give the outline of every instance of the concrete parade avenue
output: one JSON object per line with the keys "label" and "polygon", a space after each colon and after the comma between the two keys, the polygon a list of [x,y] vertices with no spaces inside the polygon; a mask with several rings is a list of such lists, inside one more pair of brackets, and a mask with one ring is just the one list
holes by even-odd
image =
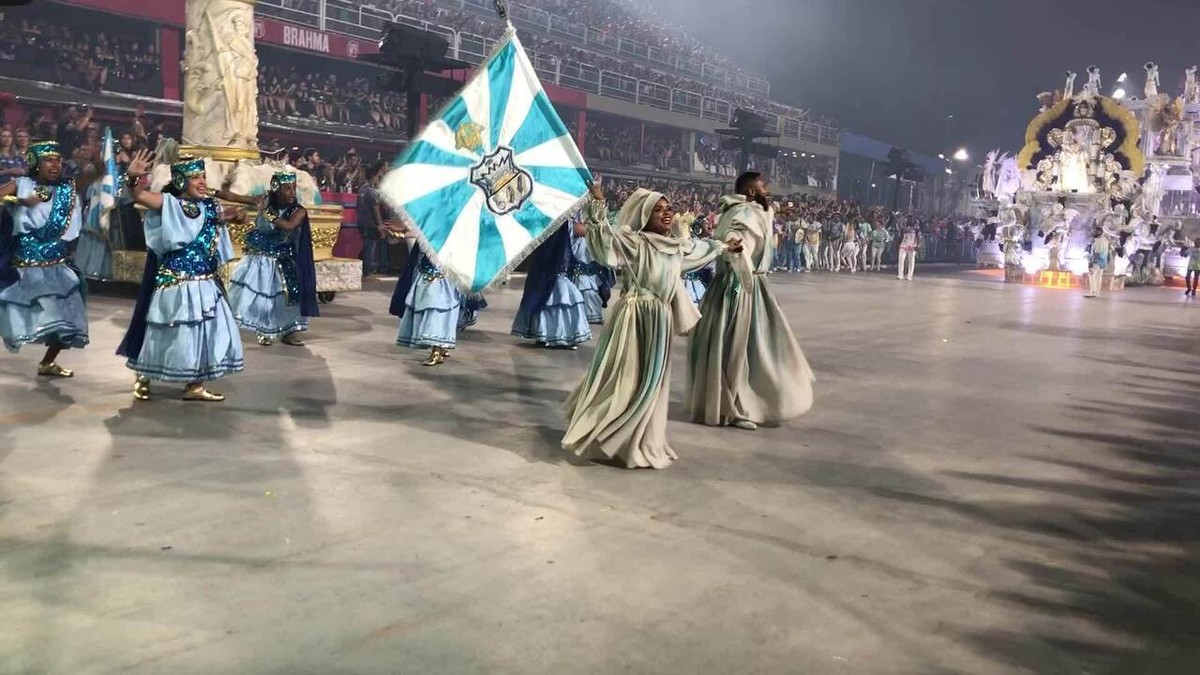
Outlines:
{"label": "concrete parade avenue", "polygon": [[36,379],[37,345],[0,358],[0,669],[6,675],[109,673],[172,674],[667,675],[1135,673],[1200,673],[1200,301],[1187,301],[1181,288],[1136,288],[1085,300],[1082,292],[1006,284],[994,273],[919,266],[911,283],[884,273],[773,275],[770,281],[818,378],[814,411],[782,428],[748,432],[691,425],[683,420],[685,338],[675,342],[669,437],[680,459],[664,471],[632,471],[584,462],[561,450],[564,399],[585,373],[600,335],[575,352],[538,349],[508,335],[522,280],[496,292],[444,366],[423,368],[426,352],[394,347],[398,321],[386,313],[394,280],[372,280],[361,293],[340,295],[313,320],[306,347],[260,346],[245,332],[246,371],[211,384],[229,399],[221,404],[182,403],[177,386],[154,383],[155,401],[132,400],[133,373],[113,354],[133,310],[133,290],[108,286],[90,295],[91,346],[58,358],[75,379]]}

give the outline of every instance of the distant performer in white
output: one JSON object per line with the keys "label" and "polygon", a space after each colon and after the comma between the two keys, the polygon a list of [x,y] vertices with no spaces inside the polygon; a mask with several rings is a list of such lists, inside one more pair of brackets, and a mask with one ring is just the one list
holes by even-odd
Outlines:
{"label": "distant performer in white", "polygon": [[1196,75],[1198,68],[1194,65],[1186,69],[1185,74],[1184,98],[1186,103],[1200,103],[1200,86],[1198,86]]}
{"label": "distant performer in white", "polygon": [[1088,67],[1087,71],[1088,77],[1088,81],[1083,90],[1084,94],[1094,97],[1099,96],[1102,85],[1101,80],[1100,70],[1098,66],[1093,65]]}
{"label": "distant performer in white", "polygon": [[917,251],[920,244],[920,235],[917,226],[910,222],[903,226],[899,244],[898,275],[898,280],[912,280],[914,275]]}
{"label": "distant performer in white", "polygon": [[1146,79],[1144,89],[1145,98],[1148,100],[1157,96],[1159,92],[1160,79],[1158,65],[1152,62],[1148,62],[1143,66],[1146,73]]}

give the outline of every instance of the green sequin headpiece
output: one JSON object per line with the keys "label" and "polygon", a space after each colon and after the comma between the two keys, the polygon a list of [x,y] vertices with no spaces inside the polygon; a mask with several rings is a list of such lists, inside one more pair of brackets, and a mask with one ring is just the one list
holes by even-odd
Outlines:
{"label": "green sequin headpiece", "polygon": [[36,170],[38,164],[41,159],[51,157],[57,157],[61,158],[61,154],[59,144],[55,141],[47,140],[31,143],[26,150],[25,159],[26,162],[32,170]]}
{"label": "green sequin headpiece", "polygon": [[181,155],[176,163],[171,165],[171,184],[178,190],[183,190],[186,184],[188,178],[205,175],[205,169],[204,159],[191,156]]}
{"label": "green sequin headpiece", "polygon": [[277,172],[271,177],[270,188],[272,192],[278,190],[280,186],[289,184],[294,185],[297,183],[297,175],[292,172]]}

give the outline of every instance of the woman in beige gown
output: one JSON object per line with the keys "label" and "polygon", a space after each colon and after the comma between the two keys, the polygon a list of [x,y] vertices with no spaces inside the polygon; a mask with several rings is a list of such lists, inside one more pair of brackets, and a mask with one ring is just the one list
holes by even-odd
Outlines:
{"label": "woman in beige gown", "polygon": [[666,440],[672,337],[690,330],[701,317],[683,286],[682,273],[703,267],[726,250],[740,251],[740,242],[732,240],[725,243],[689,237],[673,231],[671,205],[662,194],[639,188],[621,208],[616,229],[608,223],[602,191],[593,185],[587,232],[588,247],[597,263],[622,270],[623,294],[613,307],[588,373],[567,401],[568,428],[562,442],[563,448],[594,461],[618,460],[629,468],[666,468],[677,457]]}

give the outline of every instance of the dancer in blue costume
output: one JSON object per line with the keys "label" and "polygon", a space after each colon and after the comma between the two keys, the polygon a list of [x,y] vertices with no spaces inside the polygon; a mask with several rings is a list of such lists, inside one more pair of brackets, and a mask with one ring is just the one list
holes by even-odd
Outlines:
{"label": "dancer in blue costume", "polygon": [[74,257],[75,263],[80,271],[86,278],[104,281],[112,279],[112,253],[109,237],[109,228],[104,215],[104,208],[101,202],[102,190],[102,177],[92,182],[87,189],[87,208],[83,223],[82,232],[76,247]]}
{"label": "dancer in blue costume", "polygon": [[[296,201],[296,173],[280,171],[272,177],[270,191],[256,218],[256,227],[245,236],[244,256],[230,279],[229,301],[235,317],[242,328],[256,332],[259,345],[270,345],[278,336],[285,345],[305,346],[297,334],[308,329],[308,319],[319,315],[310,225],[307,210]],[[258,203],[253,198],[221,193],[228,200],[253,206]]]}
{"label": "dancer in blue costume", "polygon": [[418,247],[413,249],[406,267],[398,280],[391,302],[390,313],[401,318],[397,344],[405,347],[431,350],[430,355],[423,365],[434,366],[442,364],[449,356],[449,351],[456,347],[458,331],[477,323],[477,312],[488,306],[482,297],[466,297],[456,289]]}
{"label": "dancer in blue costume", "polygon": [[[715,260],[700,268],[683,273],[684,288],[695,305],[699,306],[715,274],[716,266]],[[690,233],[693,240],[711,238],[713,228],[707,216],[698,219],[694,222]]]}
{"label": "dancer in blue costume", "polygon": [[611,290],[616,281],[613,271],[596,262],[588,248],[586,236],[586,223],[581,220],[573,224],[571,242],[571,253],[573,258],[570,274],[571,279],[584,298],[588,324],[599,325],[603,324],[604,312],[611,297]]}
{"label": "dancer in blue costume", "polygon": [[584,297],[568,275],[574,264],[571,243],[573,228],[562,227],[536,249],[530,257],[529,270],[519,308],[514,318],[511,333],[516,336],[536,341],[539,346],[562,349],[573,349],[592,338]]}
{"label": "dancer in blue costume", "polygon": [[150,380],[185,383],[183,399],[189,401],[215,402],[224,400],[224,396],[207,390],[204,383],[243,370],[243,354],[238,328],[218,278],[219,265],[232,258],[233,251],[225,221],[245,217],[239,209],[224,210],[216,200],[208,197],[203,158],[181,157],[171,168],[171,180],[162,193],[149,192],[140,179],[148,173],[152,154],[140,150],[129,163],[126,182],[136,202],[149,209],[144,225],[148,252],[147,264],[132,323],[117,353],[127,358],[127,366],[138,374],[134,391],[135,400],[150,399]]}
{"label": "dancer in blue costume", "polygon": [[706,265],[705,267],[684,273],[683,278],[685,288],[693,303],[699,306],[702,301],[708,286],[711,282],[715,271],[715,266],[711,265]]}
{"label": "dancer in blue costume", "polygon": [[39,376],[70,378],[73,372],[58,365],[55,360],[63,349],[82,348],[88,344],[88,326],[82,278],[68,260],[68,242],[78,237],[81,227],[81,216],[73,180],[62,180],[62,159],[57,142],[41,141],[30,145],[26,155],[30,174],[0,186],[0,198],[13,209],[12,232],[0,232],[0,336],[8,350],[15,353],[25,344],[46,344],[47,350],[37,370]]}

